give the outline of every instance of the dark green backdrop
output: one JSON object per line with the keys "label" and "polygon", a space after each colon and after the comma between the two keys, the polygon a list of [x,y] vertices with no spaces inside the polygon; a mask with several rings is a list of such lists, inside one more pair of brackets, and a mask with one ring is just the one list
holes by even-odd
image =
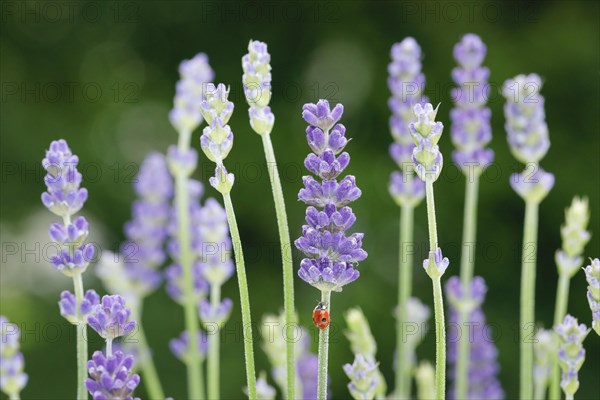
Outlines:
{"label": "dark green backdrop", "polygon": [[[292,239],[299,235],[305,207],[296,200],[306,148],[301,104],[323,97],[344,103],[352,162],[347,172],[355,174],[364,196],[354,206],[369,258],[360,266],[362,277],[333,298],[335,331],[331,348],[331,387],[334,398],[348,398],[342,364],[353,359],[343,334],[342,310],[359,305],[368,317],[379,346],[378,359],[391,387],[395,330],[391,313],[396,297],[399,210],[387,193],[388,176],[394,165],[388,156],[387,66],[391,44],[413,35],[423,47],[427,94],[433,103],[441,102],[439,117],[449,127],[452,49],[463,33],[478,33],[487,44],[491,81],[496,86],[518,73],[538,72],[544,79],[544,94],[552,147],[541,165],[556,175],[556,186],[541,206],[536,316],[547,328],[552,320],[557,276],[553,256],[560,243],[559,229],[567,206],[576,193],[590,197],[592,238],[585,256],[600,256],[599,157],[599,7],[590,1],[492,2],[434,1],[386,2],[332,1],[240,3],[230,1],[64,2],[2,2],[1,50],[2,83],[1,134],[2,314],[32,330],[22,341],[30,381],[23,398],[70,398],[74,393],[75,349],[55,305],[61,288],[72,288],[69,280],[53,273],[56,289],[44,290],[45,284],[31,284],[31,275],[52,267],[7,252],[3,244],[33,237],[46,240],[44,224],[50,219],[38,199],[44,188],[39,163],[51,139],[65,138],[80,157],[90,196],[83,213],[93,220],[92,237],[112,249],[123,239],[122,225],[130,216],[131,176],[147,150],[163,150],[177,138],[168,121],[179,61],[205,51],[216,74],[216,80],[231,85],[236,111],[230,123],[235,135],[235,144],[226,164],[237,174],[233,196],[246,252],[253,320],[282,308],[282,281],[273,204],[259,136],[250,131],[241,85],[241,59],[251,38],[267,42],[272,58],[274,89],[272,107],[277,119],[272,138],[281,167]],[[501,98],[496,94],[490,99],[496,161],[481,185],[476,273],[485,277],[490,290],[485,305],[488,321],[494,324],[502,369],[500,377],[509,399],[518,394],[518,301],[523,203],[508,185],[509,174],[521,168],[509,154],[505,137]],[[165,344],[183,328],[182,310],[160,290],[146,302],[144,321],[166,392],[177,399],[186,398],[184,366],[172,357]],[[464,180],[450,162],[451,145],[448,128],[440,144],[447,161],[443,175],[435,186],[441,247],[452,262],[446,277],[458,272]],[[242,342],[229,333],[222,350],[223,398],[240,398],[244,379]],[[593,332],[586,341],[587,359],[581,371],[578,398],[592,398],[600,394],[600,339]],[[578,273],[572,280],[569,311],[588,325],[591,315],[586,301],[584,273]],[[296,302],[302,323],[310,326],[310,314],[320,294],[296,278]],[[414,294],[432,304],[430,281],[420,267],[415,266]],[[425,208],[416,210],[416,244],[426,244]],[[232,279],[223,290],[237,302],[230,326],[240,322],[236,282]],[[435,359],[433,331],[419,348],[419,358]],[[256,346],[257,371],[270,368],[260,346]],[[206,182],[212,168],[203,157],[197,177]],[[85,284],[103,290],[90,271]],[[59,339],[42,327],[61,325]],[[425,253],[424,246],[419,246],[417,260]],[[199,148],[197,131],[192,143]],[[146,397],[142,383],[138,395]]]}

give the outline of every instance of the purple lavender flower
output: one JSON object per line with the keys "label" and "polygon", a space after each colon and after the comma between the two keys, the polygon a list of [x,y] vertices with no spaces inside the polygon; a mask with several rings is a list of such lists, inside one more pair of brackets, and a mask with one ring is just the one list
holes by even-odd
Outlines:
{"label": "purple lavender flower", "polygon": [[413,109],[416,117],[416,121],[409,124],[409,132],[416,147],[413,149],[412,158],[417,175],[424,181],[428,178],[434,181],[439,177],[443,164],[443,158],[441,153],[437,144],[441,137],[443,130],[443,124],[435,120],[437,112],[429,102],[424,105],[416,104]]}
{"label": "purple lavender flower", "polygon": [[[60,301],[58,302],[61,315],[71,323],[73,324],[77,324],[79,320],[76,303],[76,299],[75,295],[68,291],[62,291],[60,297]],[[87,290],[82,300],[80,307],[81,315],[84,321],[87,320],[88,315],[91,313],[95,306],[99,304],[100,299],[97,293],[93,290]]]}
{"label": "purple lavender flower", "polygon": [[93,400],[140,400],[131,396],[134,390],[139,385],[140,379],[139,374],[133,374],[132,371],[134,360],[132,356],[123,354],[121,351],[117,351],[112,355],[107,357],[100,351],[96,351],[87,365],[90,377],[85,382],[87,389],[92,396]]}
{"label": "purple lavender flower", "polygon": [[44,180],[48,190],[42,194],[42,202],[48,209],[57,215],[63,217],[68,217],[78,212],[82,207],[87,198],[87,190],[84,188],[80,188],[82,177],[77,168],[79,160],[77,156],[72,153],[65,140],[61,139],[51,143],[49,149],[46,153],[46,157],[42,160],[42,164],[47,173]]}
{"label": "purple lavender flower", "polygon": [[232,300],[228,298],[224,298],[218,305],[214,306],[206,299],[201,301],[198,307],[199,313],[200,318],[203,323],[208,323],[221,325],[225,323],[228,319],[231,313],[232,308],[233,304]]}
{"label": "purple lavender flower", "polygon": [[[170,297],[175,301],[183,305],[186,300],[184,296],[183,281],[183,271],[180,264],[176,263],[165,269],[165,276],[167,281],[166,290]],[[209,287],[208,283],[201,273],[201,264],[197,262],[192,265],[192,273],[194,285],[194,293],[193,295],[194,303],[197,303],[206,297],[208,293]]]}
{"label": "purple lavender flower", "polygon": [[179,71],[181,78],[176,85],[176,94],[174,100],[174,106],[169,115],[170,122],[179,133],[187,132],[188,134],[197,128],[202,121],[202,117],[200,109],[207,83],[212,81],[215,75],[208,62],[208,57],[203,53],[199,53],[193,59],[182,61],[179,67]]}
{"label": "purple lavender flower", "polygon": [[10,323],[6,317],[0,315],[0,391],[4,392],[10,399],[19,399],[19,394],[26,385],[28,380],[28,376],[24,371],[24,358],[19,349],[19,343],[20,331],[16,324]]}
{"label": "purple lavender flower", "polygon": [[389,77],[388,86],[393,96],[388,100],[388,105],[392,113],[389,123],[394,142],[390,146],[390,154],[401,170],[392,172],[389,187],[390,193],[398,205],[409,204],[415,206],[425,197],[425,186],[422,181],[414,179],[414,173],[412,161],[412,154],[415,146],[411,138],[408,128],[409,123],[414,122],[413,105],[424,100],[421,96],[426,77],[421,73],[421,50],[415,39],[407,36],[402,42],[393,44],[391,51],[392,62],[388,66]]}
{"label": "purple lavender flower", "polygon": [[125,299],[118,295],[104,295],[100,304],[94,306],[87,319],[89,325],[102,337],[111,342],[116,337],[128,335],[136,327],[136,322],[128,320],[132,311],[125,306]]}
{"label": "purple lavender flower", "polygon": [[[307,129],[307,141],[313,153],[306,158],[305,164],[307,168],[321,179],[321,183],[309,176],[303,176],[304,188],[299,191],[298,198],[308,205],[306,216],[307,225],[302,226],[303,235],[295,241],[295,246],[307,256],[301,262],[298,274],[303,280],[322,291],[341,291],[343,286],[359,278],[359,273],[354,267],[368,256],[362,248],[363,233],[355,233],[347,236],[346,232],[352,225],[356,218],[351,209],[346,205],[360,197],[361,191],[356,185],[354,176],[346,176],[338,182],[337,178],[349,163],[350,157],[343,149],[348,141],[345,137],[345,127],[337,123],[343,114],[343,105],[337,104],[332,111],[327,100],[319,100],[318,104],[306,104],[303,108],[303,118],[311,125]],[[315,207],[322,208],[319,212]]]}
{"label": "purple lavender flower", "polygon": [[[489,329],[486,325],[485,316],[481,307],[484,300],[487,288],[482,277],[474,277],[471,284],[469,296],[465,296],[459,277],[452,276],[446,284],[446,293],[449,304],[449,326],[458,327],[462,334],[449,332],[448,337],[458,338],[462,335],[466,334],[465,329],[469,329],[470,344],[469,348],[470,354],[468,399],[504,399],[504,393],[497,377],[499,366],[497,362],[497,350],[493,342],[489,338]],[[452,369],[456,367],[459,339],[449,340],[448,347],[448,361]],[[459,315],[462,309],[472,310],[467,320],[470,324],[469,327],[459,327]],[[450,389],[447,398],[454,399],[456,394],[454,385],[456,377],[456,370],[450,373]]]}
{"label": "purple lavender flower", "polygon": [[233,112],[234,106],[232,102],[228,100],[229,90],[223,83],[216,85],[212,84],[208,84],[206,92],[206,98],[202,103],[201,112],[209,125],[203,129],[203,133],[200,140],[201,147],[207,157],[220,166],[232,148],[234,138],[231,129],[227,124]]}
{"label": "purple lavender flower", "polygon": [[588,284],[587,291],[587,297],[590,308],[592,312],[592,327],[597,334],[600,335],[600,259],[596,258],[591,260],[589,265],[584,268],[586,279]]}
{"label": "purple lavender flower", "polygon": [[547,125],[545,121],[544,98],[540,94],[542,83],[541,78],[537,74],[519,75],[505,82],[501,91],[506,100],[504,111],[506,122],[505,127],[510,148],[515,158],[524,163],[537,163],[544,157],[550,146]]}
{"label": "purple lavender flower", "polygon": [[[169,345],[171,352],[179,359],[183,362],[186,363],[189,356],[189,335],[187,331],[183,331],[179,337],[170,340]],[[198,354],[202,361],[205,357],[208,349],[208,342],[207,337],[204,333],[200,331],[197,336],[198,350]]]}
{"label": "purple lavender flower", "polygon": [[47,189],[42,195],[42,202],[48,209],[63,219],[62,224],[57,222],[51,224],[49,231],[51,239],[64,248],[51,257],[51,262],[54,267],[68,276],[84,272],[93,258],[95,253],[94,246],[83,244],[88,235],[88,223],[84,217],[77,217],[72,223],[70,218],[81,209],[87,198],[87,190],[80,187],[82,177],[76,168],[79,161],[77,156],[73,155],[65,140],[60,139],[51,143],[42,164],[47,173],[44,179]]}
{"label": "purple lavender flower", "polygon": [[526,201],[538,203],[544,199],[553,187],[555,182],[554,175],[545,171],[540,167],[536,165],[533,173],[527,169],[520,173],[516,173],[511,175],[510,185],[517,194]]}
{"label": "purple lavender flower", "polygon": [[343,369],[350,380],[348,387],[349,391],[353,398],[358,399],[372,400],[374,398],[377,385],[377,379],[376,374],[378,370],[377,364],[372,360],[365,359],[362,354],[356,354],[353,364],[344,364]]}
{"label": "purple lavender flower", "polygon": [[454,48],[454,58],[460,66],[452,70],[452,77],[458,87],[452,90],[452,94],[456,107],[452,109],[450,115],[452,123],[451,128],[452,141],[457,148],[453,153],[454,162],[462,169],[465,174],[469,174],[469,168],[473,168],[477,173],[481,173],[485,167],[493,161],[493,151],[484,147],[491,141],[490,108],[484,107],[488,98],[489,87],[488,83],[489,69],[481,66],[486,54],[486,46],[476,34],[466,34]]}
{"label": "purple lavender flower", "polygon": [[[263,370],[261,372],[256,380],[256,398],[262,400],[274,400],[276,396],[276,392],[275,388],[268,384],[266,374]],[[248,389],[246,386],[244,389],[244,393],[248,396]]]}
{"label": "purple lavender flower", "polygon": [[584,362],[586,353],[582,343],[585,339],[590,331],[584,324],[578,324],[577,319],[567,314],[562,323],[555,326],[554,329],[559,338],[559,343],[558,362],[562,372],[561,387],[568,398],[573,398],[573,396],[579,388],[578,372]]}

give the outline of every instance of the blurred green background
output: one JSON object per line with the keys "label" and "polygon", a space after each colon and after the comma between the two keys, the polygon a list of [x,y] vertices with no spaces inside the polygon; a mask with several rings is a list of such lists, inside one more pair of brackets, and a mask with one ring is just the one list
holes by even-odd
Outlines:
{"label": "blurred green background", "polygon": [[[538,72],[543,78],[547,117],[552,146],[541,166],[556,175],[556,186],[540,208],[536,317],[545,328],[551,326],[557,276],[553,253],[561,246],[559,230],[565,209],[575,194],[590,197],[592,239],[586,248],[585,257],[600,256],[599,59],[599,6],[590,1],[489,2],[399,1],[331,1],[244,3],[229,1],[85,1],[79,2],[3,1],[1,19],[1,232],[2,236],[1,313],[25,330],[22,341],[30,381],[22,396],[28,399],[72,399],[75,389],[75,349],[71,329],[60,316],[56,304],[60,290],[71,289],[71,281],[51,269],[43,256],[51,216],[41,205],[40,194],[44,189],[40,162],[51,139],[65,138],[80,159],[89,198],[82,213],[91,220],[91,239],[114,251],[123,239],[122,226],[130,217],[130,205],[134,198],[131,182],[147,150],[163,150],[177,138],[166,117],[171,107],[179,62],[199,52],[207,52],[218,81],[231,85],[236,110],[230,123],[235,135],[235,145],[225,164],[237,174],[233,197],[246,253],[253,320],[282,308],[282,279],[274,211],[260,138],[250,130],[241,85],[241,59],[251,38],[267,42],[272,56],[274,129],[272,137],[282,173],[292,240],[299,236],[305,207],[295,199],[304,173],[302,162],[308,151],[300,112],[303,103],[323,98],[343,103],[352,162],[347,171],[355,175],[364,195],[353,205],[369,256],[360,266],[362,278],[333,297],[335,331],[330,348],[331,391],[334,398],[348,398],[347,379],[340,367],[353,358],[344,334],[343,310],[359,305],[366,313],[379,346],[380,367],[392,388],[395,333],[392,312],[396,302],[399,210],[387,193],[388,175],[395,167],[389,156],[387,67],[390,46],[408,36],[416,37],[424,52],[425,93],[433,103],[441,102],[439,118],[449,127],[452,48],[464,33],[478,33],[488,46],[487,64],[495,88],[518,73]],[[508,185],[509,174],[523,168],[510,156],[505,137],[501,97],[495,92],[490,99],[496,161],[481,182],[476,274],[484,276],[490,289],[484,307],[497,339],[501,366],[500,379],[509,399],[518,396],[518,339],[520,256],[524,204]],[[160,290],[146,301],[144,323],[167,395],[182,399],[186,394],[184,366],[170,354],[166,343],[183,329],[183,311]],[[464,179],[449,160],[452,149],[448,128],[440,144],[448,163],[436,187],[440,242],[451,263],[446,278],[458,272],[464,186]],[[222,397],[240,399],[245,382],[242,342],[230,331],[222,347]],[[593,332],[586,341],[587,359],[581,371],[578,398],[599,398],[600,340]],[[301,322],[315,334],[309,318],[320,294],[296,277],[295,299]],[[572,279],[569,312],[589,325],[591,316],[585,295],[586,282],[582,271]],[[415,266],[414,294],[432,306],[431,283],[419,266]],[[425,255],[426,229],[425,207],[416,210],[417,261]],[[241,323],[236,283],[233,278],[223,291],[237,302],[229,328]],[[418,357],[434,360],[434,335],[432,330],[418,350]],[[197,178],[206,182],[213,169],[202,155]],[[260,345],[255,346],[257,371],[270,369]],[[85,278],[85,286],[104,292],[91,267]],[[6,243],[18,243],[18,254],[7,251]],[[90,352],[101,345],[97,339],[90,344]],[[143,382],[136,394],[146,397]],[[219,194],[207,186],[207,196]],[[192,144],[199,149],[197,131]]]}

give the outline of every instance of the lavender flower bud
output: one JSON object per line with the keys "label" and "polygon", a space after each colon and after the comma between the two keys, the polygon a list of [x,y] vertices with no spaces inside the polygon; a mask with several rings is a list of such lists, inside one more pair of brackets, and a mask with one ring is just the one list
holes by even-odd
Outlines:
{"label": "lavender flower bud", "polygon": [[[264,371],[261,371],[257,380],[256,381],[256,400],[274,400],[276,396],[276,392],[275,388],[269,385]],[[248,394],[247,387],[244,387],[244,393]]]}
{"label": "lavender flower bud", "polygon": [[[169,345],[171,352],[180,360],[186,364],[189,360],[189,335],[187,331],[183,331],[178,338],[170,339]],[[199,331],[197,335],[198,350],[197,353],[201,360],[205,359],[208,348],[208,341],[206,336],[203,331]]]}
{"label": "lavender flower bud", "polygon": [[202,121],[202,117],[200,109],[204,96],[205,86],[214,79],[214,73],[208,62],[208,58],[204,53],[199,53],[193,59],[182,61],[179,67],[179,71],[181,78],[177,83],[176,88],[176,93],[174,101],[174,107],[169,115],[170,122],[179,133],[187,132],[191,132],[197,128]]}
{"label": "lavender flower bud", "polygon": [[251,126],[254,131],[259,134],[270,134],[274,125],[275,117],[272,112],[270,107],[267,106],[262,108],[254,107],[249,108],[249,117]]}
{"label": "lavender flower bud", "polygon": [[585,246],[590,239],[590,234],[586,229],[589,218],[588,200],[575,197],[572,202],[571,206],[565,211],[565,224],[561,227],[562,249],[556,252],[555,259],[560,276],[564,274],[570,278],[572,278],[582,265],[583,261],[581,255]]}
{"label": "lavender flower bud", "polygon": [[537,74],[519,75],[505,82],[501,91],[506,100],[504,111],[506,122],[505,126],[508,136],[508,142],[514,157],[525,164],[539,162],[546,154],[550,145],[548,134],[548,128],[545,121],[544,98],[539,93],[542,86],[541,78]]}
{"label": "lavender flower bud", "polygon": [[375,363],[375,369],[373,373],[373,377],[375,381],[375,394],[379,397],[385,397],[387,386],[385,380],[376,363],[375,357],[377,348],[375,340],[371,332],[369,324],[362,311],[358,308],[352,308],[345,314],[345,318],[348,330],[344,332],[350,343],[352,352],[357,356],[364,357],[368,362]]}
{"label": "lavender flower bud", "polygon": [[215,170],[215,176],[209,178],[209,182],[211,186],[224,195],[228,194],[231,190],[235,181],[235,177],[232,173],[228,173],[224,165],[220,165],[218,164]]}
{"label": "lavender flower bud", "polygon": [[93,329],[102,337],[109,341],[121,336],[125,336],[132,332],[136,325],[136,321],[130,321],[129,319],[131,312],[130,308],[125,307],[125,299],[118,295],[105,295],[102,299],[101,303],[93,307],[93,308],[87,319],[90,326]]}
{"label": "lavender flower bud", "polygon": [[60,223],[55,222],[51,224],[49,231],[50,237],[55,242],[64,245],[79,246],[84,243],[89,233],[89,225],[87,221],[83,216],[79,216],[71,223],[66,226]]}
{"label": "lavender flower bud", "polygon": [[6,317],[0,315],[0,390],[7,395],[10,399],[19,398],[19,394],[26,385],[28,381],[28,376],[24,371],[24,358],[19,349],[19,342],[20,332],[17,325],[9,322]]}
{"label": "lavender flower bud", "polygon": [[439,177],[443,164],[443,157],[437,145],[443,130],[443,123],[434,121],[437,113],[437,107],[434,111],[432,104],[428,103],[423,106],[417,103],[414,107],[414,111],[417,121],[409,123],[409,130],[414,142],[416,146],[413,150],[412,159],[414,163],[417,175],[424,181],[428,178],[434,181]]}
{"label": "lavender flower bud", "polygon": [[[75,295],[68,291],[63,291],[61,294],[59,303],[60,314],[72,324],[78,324],[80,321],[77,314],[76,303],[76,299]],[[83,321],[87,321],[87,317],[99,303],[100,299],[97,293],[93,290],[87,290],[82,301],[80,306],[81,316]]]}
{"label": "lavender flower bud", "polygon": [[429,257],[423,261],[423,267],[429,276],[433,279],[442,276],[449,265],[449,260],[447,257],[443,257],[442,253],[441,248],[438,247],[435,251],[430,252]]}
{"label": "lavender flower bud", "polygon": [[[307,207],[306,222],[309,224],[302,227],[303,235],[293,243],[307,256],[301,262],[298,274],[303,280],[322,291],[341,291],[343,286],[357,279],[360,275],[353,267],[368,256],[362,248],[363,233],[355,233],[347,237],[345,232],[354,221],[355,217],[350,208],[345,206],[360,197],[361,193],[353,176],[346,176],[338,182],[337,177],[348,164],[350,159],[348,153],[341,153],[347,141],[345,137],[345,127],[336,124],[342,116],[343,106],[338,104],[331,111],[327,100],[319,100],[318,104],[306,104],[303,108],[303,118],[312,125],[307,130],[307,140],[314,154],[308,156],[305,163],[308,169],[322,179],[321,184],[311,176],[303,176],[304,188],[299,191],[298,198],[311,207]],[[323,213],[318,212],[314,207],[323,208]]]}
{"label": "lavender flower bud", "polygon": [[95,253],[95,247],[91,244],[84,244],[72,251],[68,250],[62,250],[56,255],[51,257],[51,262],[54,268],[61,272],[65,275],[70,277],[85,272],[91,260],[93,260]]}
{"label": "lavender flower bud", "polygon": [[48,209],[57,215],[63,217],[68,217],[77,213],[82,207],[87,198],[87,190],[84,188],[80,188],[82,177],[77,168],[79,160],[77,156],[72,153],[66,141],[62,139],[61,140],[53,141],[46,153],[46,157],[42,161],[42,165],[47,172],[44,181],[48,190],[42,194],[42,202]]}
{"label": "lavender flower bud", "polygon": [[375,391],[377,383],[376,374],[378,367],[376,362],[367,360],[360,354],[355,354],[355,359],[353,364],[345,364],[343,367],[345,373],[351,381],[348,385],[349,391],[353,398],[359,400],[372,400],[375,396]]}
{"label": "lavender flower bud", "polygon": [[519,174],[516,173],[511,175],[510,184],[514,191],[524,200],[528,202],[540,203],[547,195],[553,187],[555,182],[555,179],[553,174],[546,172],[540,167],[536,165],[533,174],[527,169]]}
{"label": "lavender flower bud", "polygon": [[95,351],[92,357],[92,360],[88,361],[88,370],[91,378],[88,378],[85,383],[88,390],[94,400],[139,400],[139,398],[133,398],[132,394],[135,388],[139,385],[140,379],[139,374],[133,374],[132,371],[134,360],[132,356],[123,354],[121,351],[117,351],[112,355],[107,357],[100,351]]}
{"label": "lavender flower bud", "polygon": [[422,400],[428,400],[436,398],[435,387],[435,370],[431,363],[427,361],[421,361],[415,372],[415,377],[417,388],[417,399]]}
{"label": "lavender flower bud", "polygon": [[196,150],[191,148],[184,151],[180,149],[175,145],[173,145],[168,148],[167,156],[169,169],[173,175],[182,174],[188,177],[191,175],[196,168],[198,155]]}
{"label": "lavender flower bud", "polygon": [[556,341],[556,337],[551,330],[540,329],[536,333],[533,345],[534,349],[534,381],[536,394],[535,398],[545,398],[545,391],[548,385],[555,355],[559,349]]}
{"label": "lavender flower bud", "polygon": [[554,329],[559,338],[559,346],[558,359],[559,365],[562,371],[561,387],[566,395],[572,397],[579,388],[578,373],[585,359],[585,350],[581,344],[590,331],[584,324],[578,324],[577,319],[567,314],[564,319],[563,323],[556,325]]}
{"label": "lavender flower bud", "polygon": [[[450,389],[449,398],[455,398],[456,365],[458,356],[458,346],[460,335],[468,335],[470,344],[469,349],[469,378],[468,399],[504,399],[504,393],[497,377],[499,370],[499,365],[497,361],[497,349],[489,337],[489,328],[486,324],[485,315],[481,306],[484,300],[487,288],[482,277],[474,277],[469,286],[470,293],[467,297],[459,277],[451,277],[448,281],[445,288],[449,306],[449,327],[455,327],[459,330],[454,334],[450,329],[447,336],[448,340],[448,359],[451,369],[450,379],[452,383]],[[460,320],[459,316],[461,312],[467,312],[468,327],[458,325]]]}
{"label": "lavender flower bud", "polygon": [[[183,271],[180,264],[176,263],[165,269],[165,275],[167,282],[166,288],[167,292],[172,299],[180,304],[184,304],[185,300],[183,288]],[[207,281],[205,280],[201,271],[201,264],[197,262],[192,265],[192,274],[194,286],[193,301],[196,304],[207,296],[209,287]]]}
{"label": "lavender flower bud", "polygon": [[595,332],[600,336],[600,259],[596,258],[590,261],[590,265],[586,266],[584,269],[588,285],[587,289],[587,297],[592,313],[592,326]]}
{"label": "lavender flower bud", "polygon": [[229,318],[233,305],[232,299],[226,298],[221,301],[221,303],[213,307],[211,303],[206,299],[201,301],[198,306],[199,316],[203,324],[207,324],[211,325],[215,324],[220,325],[224,324]]}

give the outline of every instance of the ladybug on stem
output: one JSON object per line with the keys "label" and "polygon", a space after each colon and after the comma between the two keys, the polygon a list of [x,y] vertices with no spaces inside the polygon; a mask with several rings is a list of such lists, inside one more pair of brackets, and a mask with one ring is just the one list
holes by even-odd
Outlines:
{"label": "ladybug on stem", "polygon": [[322,302],[319,302],[313,311],[313,322],[315,326],[322,330],[326,329],[330,323],[330,315],[326,304]]}

